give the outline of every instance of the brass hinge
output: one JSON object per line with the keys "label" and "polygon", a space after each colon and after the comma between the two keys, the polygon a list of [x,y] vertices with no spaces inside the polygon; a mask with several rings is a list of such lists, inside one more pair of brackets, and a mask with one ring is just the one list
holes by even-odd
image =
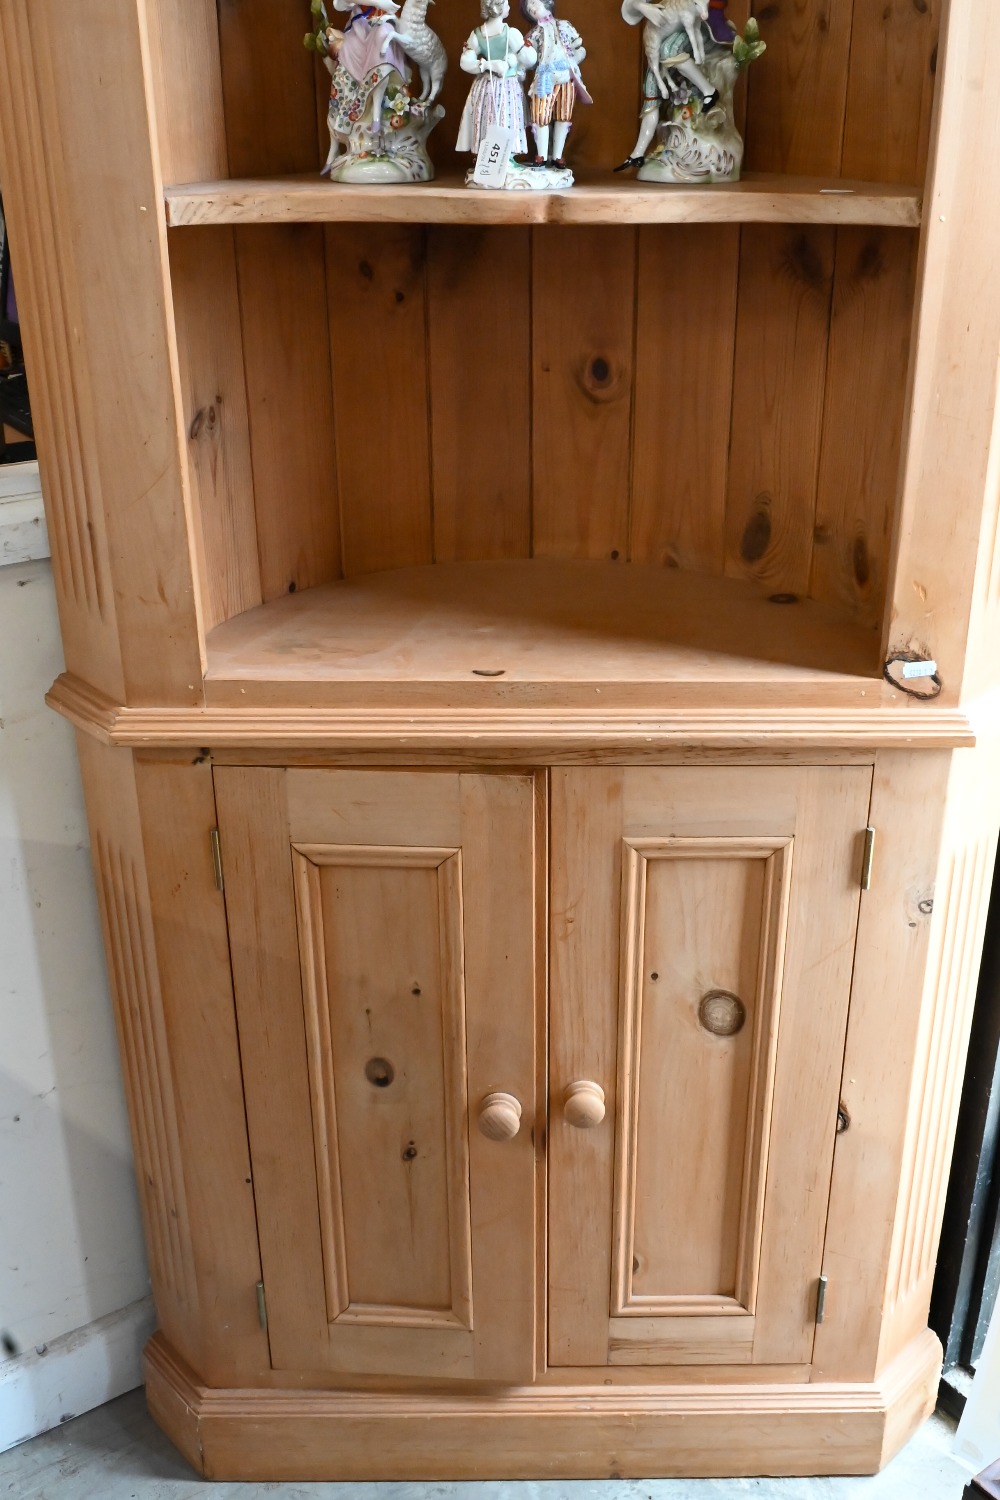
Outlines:
{"label": "brass hinge", "polygon": [[824,1321],[826,1300],[828,1284],[828,1278],[825,1274],[821,1274],[818,1279],[815,1322],[817,1326],[821,1325]]}
{"label": "brass hinge", "polygon": [[256,1292],[258,1315],[260,1326],[262,1330],[266,1331],[268,1324],[264,1284],[262,1280],[256,1284]]}
{"label": "brass hinge", "polygon": [[865,829],[861,885],[862,890],[867,891],[871,889],[876,831],[874,827],[870,825]]}
{"label": "brass hinge", "polygon": [[216,886],[220,893],[224,891],[224,882],[220,841],[218,828],[212,828],[210,836]]}

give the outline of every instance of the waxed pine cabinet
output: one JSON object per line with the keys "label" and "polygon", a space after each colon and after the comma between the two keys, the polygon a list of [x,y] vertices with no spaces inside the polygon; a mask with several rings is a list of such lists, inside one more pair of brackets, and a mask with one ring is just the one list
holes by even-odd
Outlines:
{"label": "waxed pine cabinet", "polygon": [[[995,439],[1000,303],[991,293],[998,212],[984,175],[1000,149],[996,40],[971,1],[729,0],[734,23],[756,11],[768,48],[741,95],[748,173],[739,186],[667,189],[611,175],[635,134],[641,42],[612,0],[563,0],[587,41],[592,108],[573,125],[577,188],[550,193],[469,193],[451,155],[464,82],[450,71],[433,184],[368,190],[321,183],[323,76],[301,44],[309,7],[298,0],[5,0],[0,9],[0,172],[18,280],[66,661],[48,701],[76,727],[159,1325],[145,1359],[150,1410],[198,1471],[251,1481],[871,1473],[892,1456],[934,1404],[941,1351],[926,1319],[1000,815],[997,753],[1000,490]],[[453,59],[476,17],[472,0],[442,0],[433,17]]]}

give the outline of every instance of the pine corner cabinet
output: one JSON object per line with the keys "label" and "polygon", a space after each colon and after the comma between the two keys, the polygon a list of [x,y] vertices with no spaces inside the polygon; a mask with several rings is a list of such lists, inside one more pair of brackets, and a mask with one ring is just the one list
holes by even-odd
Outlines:
{"label": "pine corner cabinet", "polygon": [[[738,187],[653,189],[609,173],[634,137],[640,41],[612,0],[563,0],[587,38],[593,106],[573,129],[579,186],[556,193],[466,193],[452,155],[464,81],[452,61],[432,185],[361,190],[320,183],[323,78],[302,45],[306,0],[1,0],[0,171],[17,271],[67,664],[49,699],[77,731],[158,1315],[145,1366],[152,1413],[201,1474],[235,1481],[871,1473],[895,1453],[933,1405],[941,1355],[926,1314],[1000,818],[1000,441],[997,437],[1000,34],[972,0],[782,0],[757,7],[769,51],[742,86],[749,173]],[[478,11],[473,0],[444,0],[435,14],[453,60]]]}

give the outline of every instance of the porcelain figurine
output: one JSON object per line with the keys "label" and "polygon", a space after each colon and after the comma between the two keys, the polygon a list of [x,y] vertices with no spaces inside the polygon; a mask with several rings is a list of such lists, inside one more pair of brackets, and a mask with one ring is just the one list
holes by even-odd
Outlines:
{"label": "porcelain figurine", "polygon": [[[527,154],[524,83],[528,72],[538,59],[520,31],[509,25],[510,0],[481,0],[481,23],[468,38],[459,61],[463,72],[475,75],[461,119],[456,151],[478,154],[487,134],[495,129],[508,133],[509,141],[505,162],[495,186],[508,190],[536,190],[572,185],[572,174],[566,170],[546,167],[536,169],[514,161],[515,154]],[[480,188],[473,166],[466,175],[466,186]]]}
{"label": "porcelain figurine", "polygon": [[644,24],[645,74],[639,136],[632,153],[615,171],[637,168],[640,181],[687,184],[735,182],[740,178],[744,147],[734,119],[733,94],[738,74],[766,49],[755,20],[750,19],[741,37],[726,16],[727,0],[622,0],[622,16],[631,25]]}
{"label": "porcelain figurine", "polygon": [[537,57],[528,92],[531,127],[535,145],[534,166],[565,168],[565,149],[577,101],[590,105],[593,101],[582,80],[580,67],[587,54],[580,34],[572,24],[556,16],[555,0],[522,0],[521,11],[532,27],[527,36],[527,43]]}
{"label": "porcelain figurine", "polygon": [[[321,56],[332,78],[328,119],[332,146],[322,174],[339,183],[382,184],[431,181],[435,173],[427,151],[427,137],[444,116],[444,109],[435,102],[443,84],[447,62],[444,46],[425,21],[430,0],[406,0],[401,12],[397,0],[375,0],[370,4],[358,4],[351,0],[333,0],[334,10],[349,13],[343,32],[332,27],[323,0],[312,0],[312,12],[318,28],[304,39],[307,47]],[[415,94],[410,61],[415,62],[420,78],[420,93]]]}

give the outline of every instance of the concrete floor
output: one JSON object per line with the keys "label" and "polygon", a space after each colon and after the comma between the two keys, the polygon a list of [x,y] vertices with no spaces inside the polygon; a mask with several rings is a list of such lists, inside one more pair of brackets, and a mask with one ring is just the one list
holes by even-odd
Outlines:
{"label": "concrete floor", "polygon": [[0,1496],[5,1500],[196,1500],[251,1500],[259,1495],[281,1500],[503,1500],[735,1500],[741,1496],[783,1500],[959,1500],[970,1475],[950,1455],[954,1426],[939,1416],[930,1421],[884,1473],[872,1479],[769,1479],[582,1482],[337,1484],[211,1484],[199,1481],[150,1420],[139,1390],[0,1456]]}

